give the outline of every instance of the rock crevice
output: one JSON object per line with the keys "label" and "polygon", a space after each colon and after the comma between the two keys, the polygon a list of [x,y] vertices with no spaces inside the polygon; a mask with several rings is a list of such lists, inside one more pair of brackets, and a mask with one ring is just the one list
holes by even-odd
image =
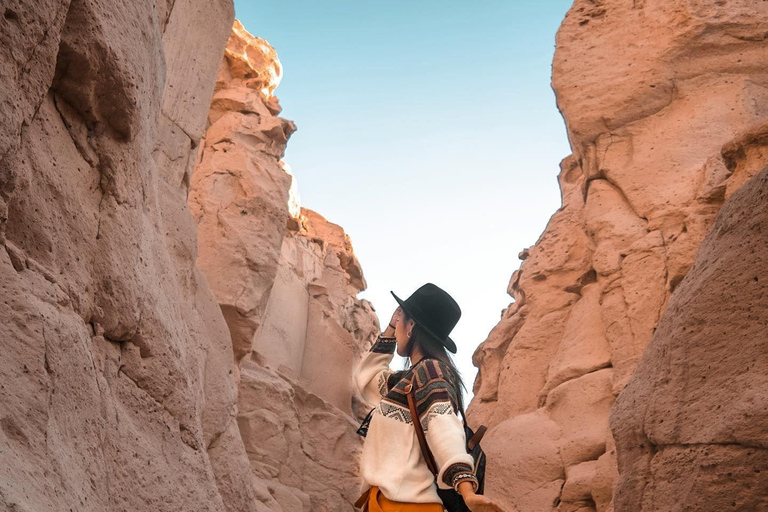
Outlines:
{"label": "rock crevice", "polygon": [[251,35],[236,21],[229,40],[208,115],[209,123],[200,146],[188,202],[198,227],[198,265],[207,277],[230,331],[238,379],[238,426],[257,486],[257,497],[269,511],[352,511],[360,487],[356,459],[362,445],[353,418],[367,412],[366,406],[352,390],[351,374],[362,352],[370,346],[379,328],[370,303],[355,298],[366,287],[362,272],[345,231],[315,212],[298,206],[295,178],[281,159],[295,124],[279,117],[280,107],[274,92],[283,71],[275,52],[267,42]]}

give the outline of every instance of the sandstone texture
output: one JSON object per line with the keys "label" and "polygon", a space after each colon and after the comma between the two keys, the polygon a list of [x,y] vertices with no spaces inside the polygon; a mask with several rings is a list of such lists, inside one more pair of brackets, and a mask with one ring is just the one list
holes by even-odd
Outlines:
{"label": "sandstone texture", "polygon": [[[723,214],[748,220],[739,233],[746,238],[759,236],[761,212],[753,211],[755,222],[735,210],[748,204],[758,211],[759,198],[739,199],[737,190],[768,163],[767,131],[768,113],[768,6],[761,2],[686,0],[576,0],[559,29],[553,68],[553,86],[567,129],[573,153],[561,162],[562,204],[535,245],[521,253],[522,267],[513,274],[508,290],[515,300],[473,357],[479,372],[469,413],[471,423],[491,426],[483,445],[488,454],[488,494],[523,512],[544,511],[727,510],[760,510],[752,500],[735,498],[762,484],[760,442],[762,377],[758,377],[763,338],[747,339],[760,314],[758,295],[722,309],[740,290],[727,290],[736,283],[757,293],[760,255],[757,245],[737,237],[708,242],[706,259],[738,249],[745,263],[723,276],[719,293],[701,283],[725,262],[697,264],[699,290],[692,284],[679,288],[726,198],[738,204]],[[656,352],[623,398],[611,425],[619,443],[621,481],[619,500],[612,500],[618,479],[616,449],[608,420],[616,396],[624,389],[678,287],[682,296],[675,311],[685,317],[668,321]],[[701,490],[712,483],[735,499],[703,504],[714,491]],[[692,477],[693,468],[711,463],[720,466]],[[710,353],[704,346],[691,353],[687,350],[698,341],[710,340]],[[710,316],[723,321],[699,334]],[[749,420],[741,416],[751,403],[757,416]],[[681,504],[680,494],[696,496]],[[727,323],[729,312],[743,308]],[[737,368],[751,376],[734,376]],[[708,449],[719,442],[731,445]]]}
{"label": "sandstone texture", "polygon": [[232,1],[107,2],[90,0],[28,2],[17,0],[2,5],[0,57],[0,324],[0,509],[18,511],[349,511],[359,489],[355,454],[361,449],[353,413],[365,411],[351,390],[351,369],[379,328],[369,303],[355,299],[366,283],[345,231],[312,211],[300,209],[291,173],[280,160],[294,124],[277,117],[279,106],[273,95],[282,71],[273,48],[234,23]]}
{"label": "sandstone texture", "polygon": [[47,1],[11,0],[3,3],[0,25],[0,245],[0,343],[0,509],[18,511],[240,511],[259,510],[237,421],[237,391],[229,332],[214,297],[196,266],[196,227],[186,205],[188,186],[223,50],[234,17],[231,0],[204,1],[108,2],[99,0]]}
{"label": "sandstone texture", "polygon": [[694,510],[702,512],[732,510],[747,512],[768,510],[768,392],[768,334],[765,323],[768,312],[768,235],[768,171],[767,167],[738,190],[726,201],[711,231],[700,248],[694,265],[672,298],[653,338],[630,382],[619,398],[610,421],[618,446],[620,478],[615,500],[616,510],[629,512]]}
{"label": "sandstone texture", "polygon": [[252,36],[236,21],[220,70],[209,114],[209,124],[201,144],[188,201],[198,227],[198,265],[207,278],[229,327],[235,359],[238,388],[238,427],[250,461],[259,500],[273,511],[352,511],[360,489],[357,461],[362,439],[354,433],[358,425],[355,417],[367,412],[363,403],[353,395],[351,374],[357,362],[379,331],[372,305],[355,297],[366,287],[362,271],[345,231],[313,211],[299,207],[296,183],[282,157],[294,124],[277,116],[281,109],[273,93],[283,72],[276,54],[266,41]]}

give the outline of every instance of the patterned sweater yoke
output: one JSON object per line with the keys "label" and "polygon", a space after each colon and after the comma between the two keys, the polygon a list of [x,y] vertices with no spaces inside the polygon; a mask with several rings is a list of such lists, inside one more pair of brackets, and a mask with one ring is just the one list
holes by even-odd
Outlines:
{"label": "patterned sweater yoke", "polygon": [[413,392],[415,399],[416,409],[425,432],[428,428],[430,416],[436,414],[442,414],[452,411],[458,414],[458,401],[455,387],[449,383],[449,371],[445,363],[434,359],[423,359],[405,373],[393,387],[388,390],[382,401],[393,406],[397,406],[405,410],[410,423],[410,412],[407,397],[408,386],[413,382]]}

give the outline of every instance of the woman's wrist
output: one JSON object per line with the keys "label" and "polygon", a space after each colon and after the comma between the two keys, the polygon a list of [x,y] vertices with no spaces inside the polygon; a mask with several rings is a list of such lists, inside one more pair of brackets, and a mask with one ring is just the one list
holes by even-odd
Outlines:
{"label": "woman's wrist", "polygon": [[383,337],[394,337],[395,332],[395,328],[390,324],[381,335]]}
{"label": "woman's wrist", "polygon": [[463,496],[461,497],[466,497],[469,495],[475,494],[475,488],[473,482],[470,480],[465,480],[458,483],[457,487],[457,491]]}

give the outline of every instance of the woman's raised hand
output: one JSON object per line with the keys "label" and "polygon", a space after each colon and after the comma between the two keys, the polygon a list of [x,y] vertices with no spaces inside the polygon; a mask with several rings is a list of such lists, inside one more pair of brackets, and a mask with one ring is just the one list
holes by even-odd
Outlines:
{"label": "woman's raised hand", "polygon": [[395,330],[393,326],[396,326],[402,312],[402,310],[400,306],[397,307],[392,316],[388,326],[382,334],[382,336],[389,337],[394,337],[395,333]]}

